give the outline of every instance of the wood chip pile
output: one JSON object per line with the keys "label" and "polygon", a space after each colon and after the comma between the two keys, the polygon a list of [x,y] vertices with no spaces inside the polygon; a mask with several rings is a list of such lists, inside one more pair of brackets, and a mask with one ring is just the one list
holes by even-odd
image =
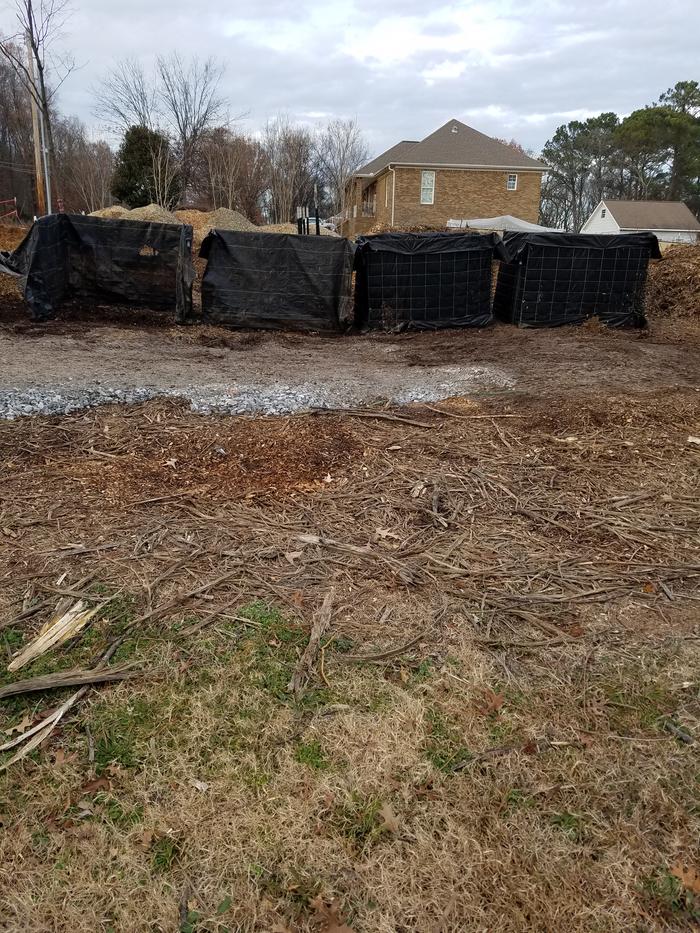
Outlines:
{"label": "wood chip pile", "polygon": [[700,246],[690,246],[680,245],[669,248],[664,254],[663,259],[652,263],[649,268],[647,294],[647,308],[651,318],[660,316],[678,319],[700,319]]}

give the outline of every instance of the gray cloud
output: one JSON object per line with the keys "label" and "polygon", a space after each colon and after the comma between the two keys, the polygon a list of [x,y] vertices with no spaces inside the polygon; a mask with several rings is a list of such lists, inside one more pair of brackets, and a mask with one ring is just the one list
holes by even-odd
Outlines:
{"label": "gray cloud", "polygon": [[[613,110],[622,114],[650,102],[675,81],[698,77],[697,37],[700,30],[700,4],[695,0],[666,0],[661,11],[657,0],[596,0],[574,5],[568,0],[509,0],[497,3],[465,0],[429,7],[417,0],[333,0],[271,0],[246,6],[214,0],[199,8],[188,0],[74,0],[75,13],[67,23],[59,45],[72,50],[81,67],[61,88],[60,106],[94,126],[91,89],[100,76],[122,57],[136,57],[151,67],[157,55],[177,49],[181,54],[215,55],[227,66],[222,86],[233,115],[246,113],[245,128],[254,131],[278,110],[312,123],[311,113],[358,117],[373,150],[379,151],[401,138],[420,138],[454,115],[495,136],[514,137],[536,151],[567,116]],[[0,32],[13,31],[11,9],[0,6]]]}

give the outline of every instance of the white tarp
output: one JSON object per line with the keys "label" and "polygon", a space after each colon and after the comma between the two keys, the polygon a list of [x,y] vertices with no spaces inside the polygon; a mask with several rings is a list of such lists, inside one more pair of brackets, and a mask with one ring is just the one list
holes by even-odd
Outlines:
{"label": "white tarp", "polygon": [[551,228],[529,222],[510,215],[502,215],[497,217],[468,219],[450,219],[447,223],[448,229],[470,229],[509,232],[564,232],[559,228]]}

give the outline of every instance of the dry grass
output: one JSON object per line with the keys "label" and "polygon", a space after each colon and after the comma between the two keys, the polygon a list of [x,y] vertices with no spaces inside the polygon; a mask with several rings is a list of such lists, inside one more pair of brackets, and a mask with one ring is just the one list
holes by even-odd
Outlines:
{"label": "dry grass", "polygon": [[[658,397],[583,398],[559,404],[497,400],[401,410],[396,421],[334,415],[271,419],[199,418],[169,403],[2,424],[1,631],[9,653],[39,627],[61,588],[119,594],[82,638],[17,676],[86,664],[117,638],[117,661],[140,658],[148,671],[142,679],[94,690],[43,747],[0,777],[0,887],[7,930],[311,931],[332,929],[316,897],[336,904],[354,931],[689,930],[700,920],[698,900],[672,873],[677,861],[698,864],[697,747],[699,704],[697,602],[700,595],[698,453],[686,437],[699,433],[695,392]],[[331,584],[339,594],[316,673],[297,701],[286,687],[307,639],[311,618]],[[4,701],[0,729],[42,714],[59,698],[31,696]],[[225,448],[225,458],[210,460],[214,445]]]}

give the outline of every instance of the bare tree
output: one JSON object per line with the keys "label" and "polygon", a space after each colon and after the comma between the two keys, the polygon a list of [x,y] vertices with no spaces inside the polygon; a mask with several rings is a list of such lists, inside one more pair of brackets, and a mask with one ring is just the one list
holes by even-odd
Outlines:
{"label": "bare tree", "polygon": [[150,148],[152,168],[152,195],[154,202],[170,210],[174,208],[179,198],[179,192],[178,177],[180,169],[177,160],[174,156],[168,138],[161,136],[156,136]]}
{"label": "bare tree", "polygon": [[315,179],[313,168],[314,147],[311,133],[304,127],[294,126],[286,115],[278,115],[274,120],[268,121],[263,132],[262,145],[266,155],[268,164],[268,211],[272,222],[280,223],[293,221],[294,210],[297,205],[309,204],[312,197]]}
{"label": "bare tree", "polygon": [[117,64],[100,82],[95,91],[95,114],[113,128],[123,132],[131,126],[138,125],[153,129],[157,122],[157,92],[153,81],[148,78],[141,64],[133,59],[125,59]]}
{"label": "bare tree", "polygon": [[54,131],[56,146],[56,176],[67,210],[91,212],[109,205],[112,201],[110,189],[114,158],[112,151],[104,141],[93,142],[89,139],[85,127],[79,119],[56,117],[54,121]]}
{"label": "bare tree", "polygon": [[227,127],[217,127],[203,134],[200,142],[199,151],[192,177],[192,188],[197,202],[215,209],[221,207],[237,210],[257,224],[261,219],[261,206],[268,179],[267,159],[261,143],[256,139],[232,131]]}
{"label": "bare tree", "polygon": [[[56,92],[74,68],[74,61],[69,57],[61,58],[53,54],[52,48],[70,12],[68,0],[15,0],[15,7],[18,33],[0,40],[0,54],[11,66],[43,117],[50,162],[55,167],[56,155],[53,131],[51,105]],[[31,60],[25,60],[22,50],[26,42]],[[48,77],[49,64],[52,72],[52,84],[49,88]]]}
{"label": "bare tree", "polygon": [[202,62],[194,56],[186,66],[176,52],[167,57],[160,57],[157,63],[160,85],[159,94],[165,117],[171,125],[180,162],[180,172],[183,196],[187,196],[194,161],[202,135],[220,119],[224,111],[224,102],[217,92],[223,71],[211,57]]}
{"label": "bare tree", "polygon": [[347,181],[353,174],[369,157],[369,152],[361,131],[355,119],[335,119],[330,121],[316,139],[315,150],[319,175],[327,190],[331,208],[334,214],[342,213],[345,206],[345,190]]}
{"label": "bare tree", "polygon": [[32,134],[29,96],[15,70],[8,61],[0,56],[0,199],[16,197],[18,209],[22,215],[35,213],[34,167]]}

